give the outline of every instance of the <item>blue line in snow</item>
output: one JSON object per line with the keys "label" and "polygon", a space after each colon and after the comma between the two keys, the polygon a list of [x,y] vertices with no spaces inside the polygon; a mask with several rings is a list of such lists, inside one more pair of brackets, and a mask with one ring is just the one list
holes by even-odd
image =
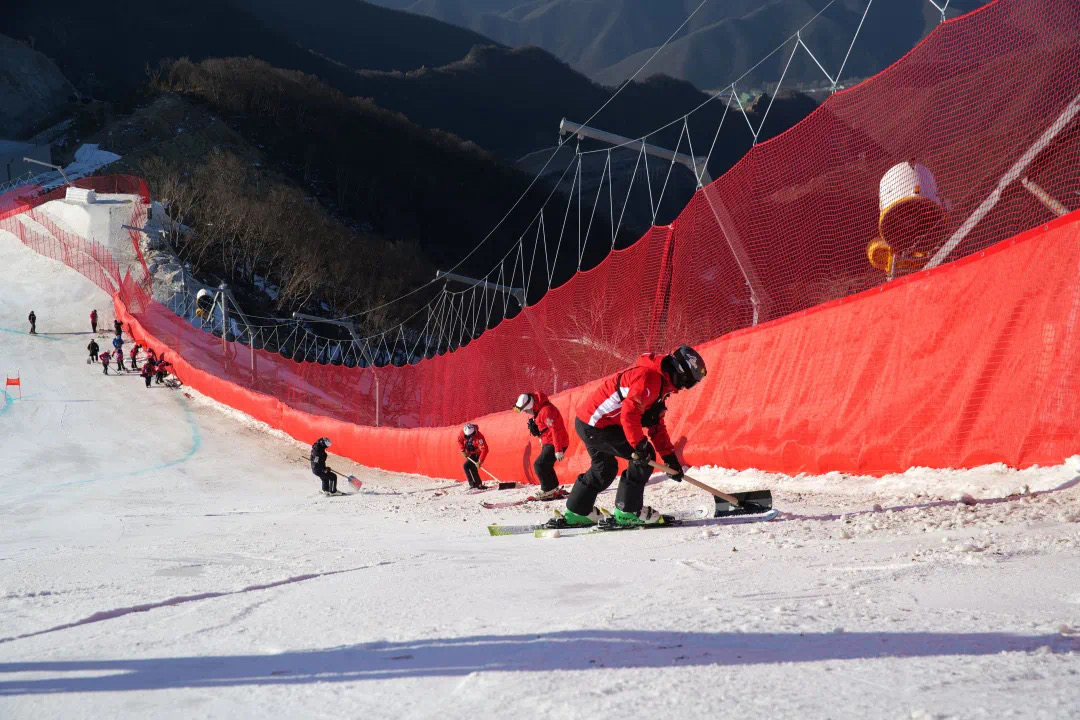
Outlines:
{"label": "blue line in snow", "polygon": [[181,457],[148,467],[116,474],[100,475],[85,479],[52,485],[44,486],[45,489],[59,488],[87,484],[106,478],[112,479],[121,478],[159,471],[181,464],[189,460],[201,449],[202,441],[201,432],[194,415],[188,405],[177,399],[184,411],[186,420],[190,428],[192,436],[191,447]]}
{"label": "blue line in snow", "polygon": [[3,405],[0,409],[0,415],[2,415],[11,408],[16,400],[22,400],[29,399],[41,394],[39,393],[35,393],[26,395],[19,398],[14,397],[10,392],[4,394],[5,400]]}
{"label": "blue line in snow", "polygon": [[[113,479],[160,471],[183,463],[189,460],[202,448],[202,438],[200,429],[194,415],[189,407],[177,398],[185,414],[185,419],[188,424],[192,434],[191,447],[180,457],[152,466],[114,474],[102,474],[79,480],[44,486],[40,489],[53,489],[88,484],[104,479]],[[0,415],[7,411],[16,399],[8,395],[0,411]],[[10,495],[13,491],[0,491],[0,495]]]}

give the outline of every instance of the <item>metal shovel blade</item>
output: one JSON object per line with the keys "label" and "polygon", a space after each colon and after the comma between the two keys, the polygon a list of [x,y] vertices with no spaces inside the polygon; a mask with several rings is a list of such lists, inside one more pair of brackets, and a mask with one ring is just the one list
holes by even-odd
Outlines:
{"label": "metal shovel blade", "polygon": [[773,505],[771,490],[757,490],[744,492],[729,493],[739,500],[739,505],[735,506],[720,497],[715,497],[715,508],[714,517],[737,515],[758,514],[766,512],[771,509]]}

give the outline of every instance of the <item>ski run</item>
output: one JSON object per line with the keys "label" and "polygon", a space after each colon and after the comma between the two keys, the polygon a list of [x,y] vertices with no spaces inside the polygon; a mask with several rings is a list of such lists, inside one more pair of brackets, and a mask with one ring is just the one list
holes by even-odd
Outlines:
{"label": "ski run", "polygon": [[[791,477],[711,468],[690,468],[695,477],[730,491],[772,489],[778,517],[683,525],[658,532],[568,532],[565,537],[491,537],[486,527],[542,524],[564,501],[485,509],[457,478],[405,477],[330,458],[342,478],[342,498],[322,495],[302,445],[186,388],[146,387],[136,373],[106,375],[84,362],[90,308],[111,323],[111,302],[90,282],[0,233],[0,333],[4,370],[20,373],[21,387],[0,404],[0,718],[518,717],[839,718],[1070,718],[1080,711],[1080,457],[1056,467],[1016,471],[994,465],[960,472],[920,469],[882,478],[827,475]],[[656,474],[645,491],[645,501],[665,513],[703,519],[713,511],[709,495]],[[527,486],[483,495],[494,503],[523,499],[537,489]],[[599,506],[614,508],[614,486],[596,498]],[[36,311],[38,336],[27,335],[26,316]]]}

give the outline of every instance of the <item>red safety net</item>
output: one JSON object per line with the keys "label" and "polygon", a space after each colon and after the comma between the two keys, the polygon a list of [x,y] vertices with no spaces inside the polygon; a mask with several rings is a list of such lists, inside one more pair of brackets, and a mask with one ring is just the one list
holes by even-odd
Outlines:
{"label": "red safety net", "polygon": [[[68,190],[66,185],[50,189],[37,185],[25,185],[0,193],[0,220],[24,212],[49,201],[63,198]],[[148,187],[144,179],[126,175],[109,175],[107,176],[96,176],[77,179],[69,184],[74,187],[94,191],[101,194],[137,195],[145,204],[150,202]]]}
{"label": "red safety net", "polygon": [[[355,368],[304,363],[206,334],[149,298],[147,278],[125,276],[118,297],[146,339],[175,351],[184,381],[303,440],[333,434],[334,449],[368,464],[439,475],[456,474],[460,463],[448,426],[479,418],[493,449],[488,466],[515,479],[531,478],[529,439],[520,416],[487,416],[510,407],[520,391],[552,392],[567,418],[592,380],[629,365],[639,353],[704,342],[711,373],[702,385],[673,399],[671,417],[689,460],[788,471],[846,469],[875,473],[903,470],[912,463],[955,466],[996,459],[1015,464],[1054,461],[1076,450],[1077,409],[1061,386],[1077,347],[1073,317],[1054,302],[1079,303],[1074,252],[1074,224],[1000,253],[994,244],[1046,223],[1077,202],[1080,185],[1080,6],[1067,0],[999,0],[941,26],[908,55],[874,78],[833,96],[794,129],[757,146],[726,175],[696,194],[679,218],[548,293],[542,300],[453,352],[407,367]],[[923,268],[983,253],[993,245],[993,260]],[[906,162],[911,171],[881,191],[885,174]],[[574,438],[569,470],[584,463]],[[1055,258],[1072,263],[1063,276]]]}

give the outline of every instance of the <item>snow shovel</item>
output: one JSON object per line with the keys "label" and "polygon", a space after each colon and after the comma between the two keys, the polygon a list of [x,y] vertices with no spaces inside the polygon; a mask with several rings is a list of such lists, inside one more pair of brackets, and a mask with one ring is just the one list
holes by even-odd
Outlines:
{"label": "snow shovel", "polygon": [[[363,483],[360,479],[352,475],[345,475],[346,478],[351,485],[358,490],[362,488]],[[297,460],[310,461],[310,458],[306,456],[298,456]],[[344,475],[344,473],[339,473],[328,467],[327,469],[337,475]]]}
{"label": "snow shovel", "polygon": [[[357,490],[361,490],[363,487],[363,483],[360,479],[353,475],[346,475],[333,470],[333,469],[328,467],[327,469],[332,472],[339,476],[344,475],[349,483],[351,485]],[[364,492],[373,492],[369,490]]]}
{"label": "snow shovel", "polygon": [[362,488],[363,483],[360,479],[352,475],[347,475],[343,473],[336,471],[329,467],[326,469],[338,476],[345,476],[347,480],[352,486],[358,490]]}
{"label": "snow shovel", "polygon": [[477,467],[488,475],[492,479],[496,482],[498,486],[497,490],[513,489],[517,487],[518,483],[514,482],[503,482],[501,481],[489,471],[481,466],[476,460],[469,458],[470,461],[474,463]]}
{"label": "snow shovel", "polygon": [[[772,500],[771,491],[767,490],[751,491],[729,494],[717,490],[685,474],[682,479],[714,496],[715,506],[713,517],[753,514],[758,514],[766,512],[772,508]],[[650,466],[669,475],[675,474],[675,470],[658,462],[650,461]]]}

